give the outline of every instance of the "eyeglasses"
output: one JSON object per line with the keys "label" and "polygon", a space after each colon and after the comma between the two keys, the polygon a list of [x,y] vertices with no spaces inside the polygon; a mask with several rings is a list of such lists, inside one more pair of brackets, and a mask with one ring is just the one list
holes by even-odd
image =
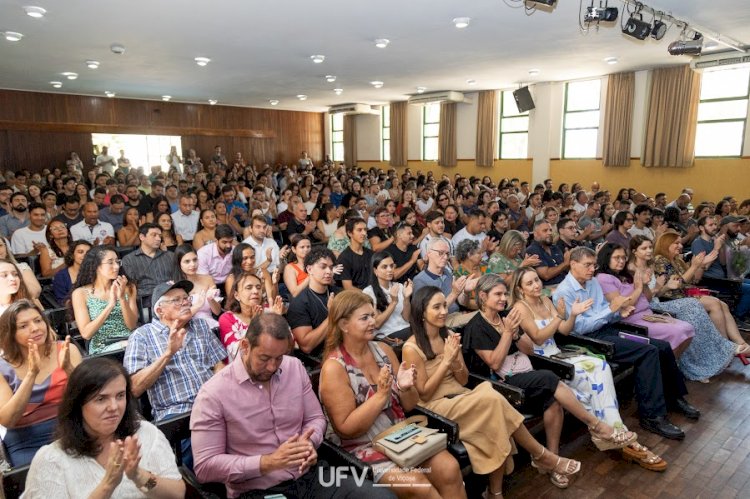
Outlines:
{"label": "eyeglasses", "polygon": [[572,261],[578,264],[583,266],[586,269],[592,269],[597,270],[599,269],[598,265],[594,262],[588,262],[586,263]]}
{"label": "eyeglasses", "polygon": [[116,260],[112,260],[102,261],[101,264],[104,265],[112,265],[121,266],[121,260],[119,259],[114,259]]}
{"label": "eyeglasses", "polygon": [[190,296],[186,295],[185,296],[172,299],[168,300],[161,300],[161,303],[166,304],[175,304],[180,305],[187,302],[190,302],[191,300]]}
{"label": "eyeglasses", "polygon": [[627,259],[627,257],[625,256],[612,256],[611,258],[616,261],[626,261]]}
{"label": "eyeglasses", "polygon": [[434,249],[432,249],[430,250],[438,254],[438,256],[442,258],[444,257],[448,257],[450,253],[449,251],[442,251]]}

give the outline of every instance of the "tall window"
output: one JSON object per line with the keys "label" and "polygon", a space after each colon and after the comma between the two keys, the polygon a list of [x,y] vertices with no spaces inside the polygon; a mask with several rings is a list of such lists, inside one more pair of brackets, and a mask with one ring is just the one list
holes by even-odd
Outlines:
{"label": "tall window", "polygon": [[499,152],[498,157],[501,159],[516,159],[520,158],[524,159],[528,157],[528,139],[529,117],[529,112],[519,113],[512,91],[503,91],[501,95],[500,109],[499,146]]}
{"label": "tall window", "polygon": [[439,141],[438,141],[440,114],[440,103],[428,103],[423,108],[423,121],[422,128],[423,136],[422,159],[425,161],[437,161],[438,157]]}
{"label": "tall window", "polygon": [[108,146],[108,154],[116,158],[120,158],[120,150],[124,150],[125,157],[130,160],[131,167],[143,167],[145,172],[149,173],[152,166],[160,165],[164,173],[168,172],[169,168],[166,158],[172,146],[175,146],[178,153],[184,159],[186,152],[182,150],[181,136],[149,135],[123,134],[110,134],[92,133],[92,143],[99,152],[103,146]]}
{"label": "tall window", "polygon": [[600,103],[601,79],[590,80],[566,83],[562,149],[562,158],[596,158],[600,114]]}
{"label": "tall window", "polygon": [[381,134],[382,140],[381,156],[383,161],[390,161],[390,105],[384,105],[381,109],[381,124],[382,130]]}
{"label": "tall window", "polygon": [[742,152],[748,111],[748,98],[750,94],[750,67],[703,72],[702,79],[696,138],[695,155],[701,157],[741,156]]}
{"label": "tall window", "polygon": [[336,162],[344,161],[344,133],[343,131],[344,115],[341,113],[331,115],[331,140],[332,160]]}

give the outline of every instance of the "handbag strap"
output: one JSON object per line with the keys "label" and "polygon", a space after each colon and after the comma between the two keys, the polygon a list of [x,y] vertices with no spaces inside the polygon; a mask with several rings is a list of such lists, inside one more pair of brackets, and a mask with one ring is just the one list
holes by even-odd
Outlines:
{"label": "handbag strap", "polygon": [[377,435],[372,439],[372,442],[376,442],[381,439],[398,430],[410,424],[415,424],[419,426],[426,427],[427,425],[427,417],[424,415],[414,415],[416,416],[411,416],[398,423],[395,424],[390,427]]}

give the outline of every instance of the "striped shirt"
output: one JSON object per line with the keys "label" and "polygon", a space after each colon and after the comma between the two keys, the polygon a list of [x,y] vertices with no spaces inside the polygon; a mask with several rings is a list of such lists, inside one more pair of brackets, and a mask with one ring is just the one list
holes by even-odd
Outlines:
{"label": "striped shirt", "polygon": [[[193,403],[202,385],[214,375],[213,367],[228,356],[219,339],[211,330],[205,320],[193,318],[187,325],[187,330],[182,347],[172,358],[156,381],[147,391],[154,414],[154,420],[159,421],[171,416],[191,411]],[[168,348],[169,328],[154,317],[153,321],[136,329],[130,337],[126,349],[123,363],[125,368],[131,375],[149,366],[158,360]]]}
{"label": "striped shirt", "polygon": [[153,290],[156,285],[173,279],[175,264],[173,253],[160,250],[157,250],[153,258],[149,256],[140,247],[126,255],[122,261],[122,268],[129,281],[134,282],[137,288],[137,293],[139,297],[144,296],[151,296]]}

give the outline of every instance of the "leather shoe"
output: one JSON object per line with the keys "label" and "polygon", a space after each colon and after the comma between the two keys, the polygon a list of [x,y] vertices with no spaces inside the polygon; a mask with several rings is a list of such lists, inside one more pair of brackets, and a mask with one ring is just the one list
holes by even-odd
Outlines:
{"label": "leather shoe", "polygon": [[674,410],[681,413],[685,416],[690,419],[698,420],[701,414],[699,410],[686,401],[683,397],[678,397],[675,402],[675,406]]}
{"label": "leather shoe", "polygon": [[655,418],[644,418],[640,419],[640,426],[646,430],[657,434],[669,439],[680,440],[684,439],[685,435],[681,428],[670,422],[667,416],[660,416]]}

